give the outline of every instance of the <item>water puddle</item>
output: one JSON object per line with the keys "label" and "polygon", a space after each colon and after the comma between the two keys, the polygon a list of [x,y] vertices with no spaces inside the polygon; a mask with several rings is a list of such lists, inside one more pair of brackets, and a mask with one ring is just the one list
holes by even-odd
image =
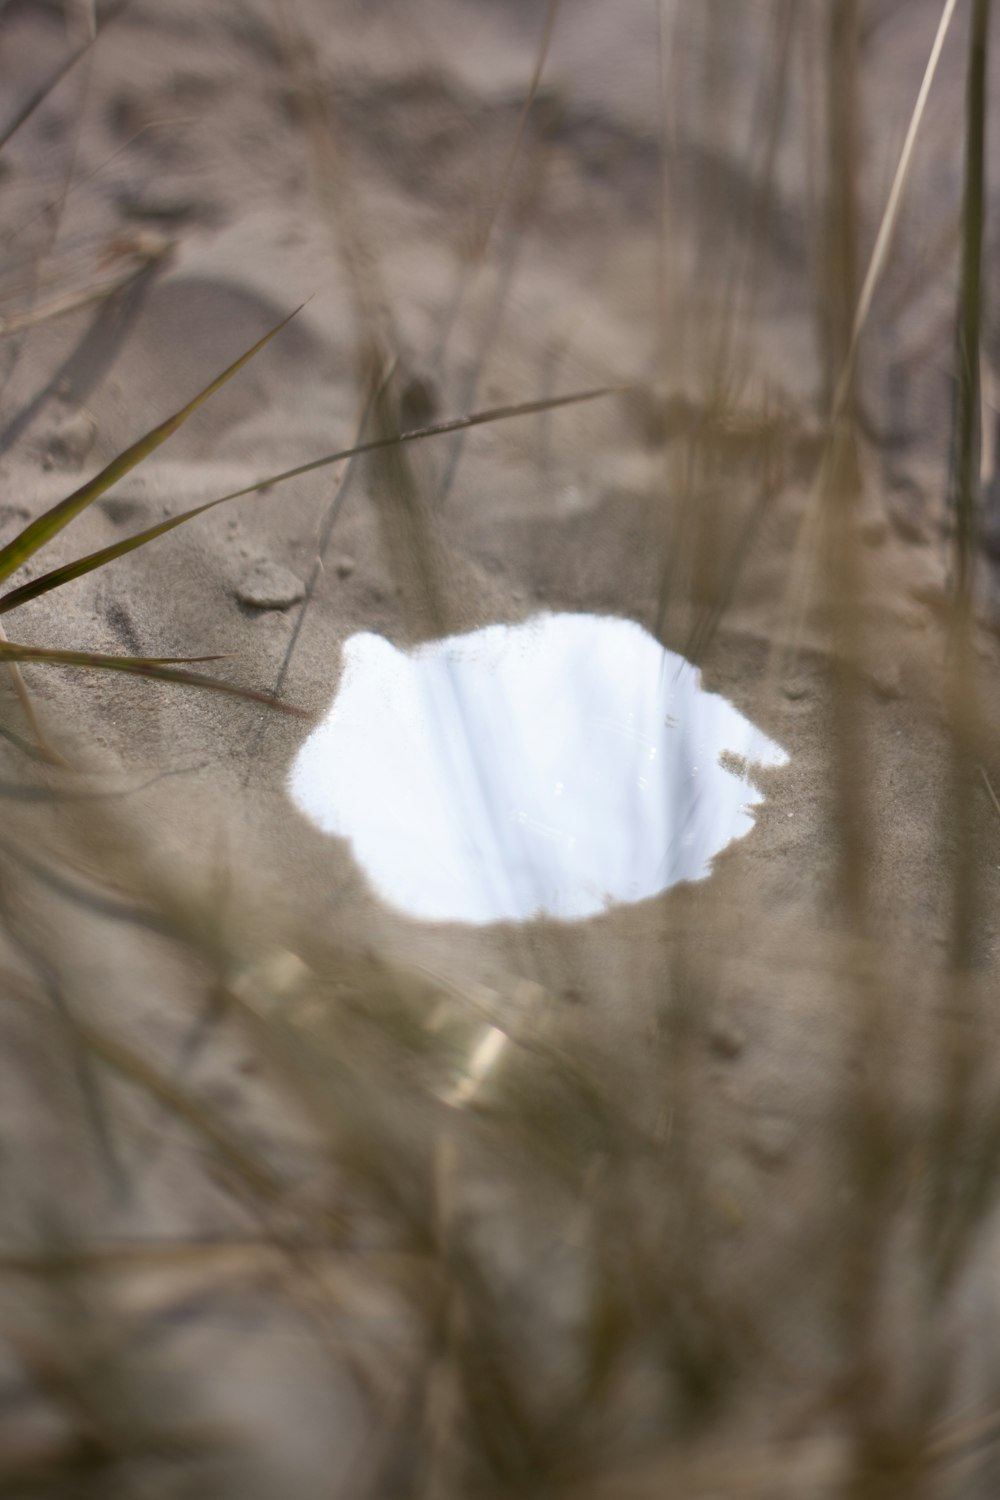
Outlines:
{"label": "water puddle", "polygon": [[376,891],[386,902],[420,919],[481,923],[546,915],[564,919],[584,919],[616,903],[641,901],[680,881],[704,879],[717,852],[749,831],[762,796],[748,777],[752,766],[783,766],[789,757],[722,697],[703,690],[698,670],[629,620],[580,614],[546,614],[517,626],[498,625],[403,651],[371,633],[356,634],[344,646],[343,674],[331,708],[303,745],[291,769],[289,787],[295,805],[323,831],[346,838]]}

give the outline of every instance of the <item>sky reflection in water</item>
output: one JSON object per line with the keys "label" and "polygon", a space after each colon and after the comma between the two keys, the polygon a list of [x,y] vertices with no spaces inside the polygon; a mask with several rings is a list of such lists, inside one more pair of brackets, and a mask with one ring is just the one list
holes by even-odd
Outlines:
{"label": "sky reflection in water", "polygon": [[540,915],[579,920],[602,911],[611,903],[640,901],[677,882],[707,877],[714,855],[753,826],[752,808],[764,800],[731,758],[762,767],[787,764],[787,755],[722,697],[702,690],[699,671],[630,620],[577,614],[545,614],[518,626],[497,625],[402,652],[371,633],[356,634],[344,646],[344,669],[334,701],[295,758],[288,784],[294,802],[321,830],[346,838],[374,888],[386,902],[417,918],[481,923]]}

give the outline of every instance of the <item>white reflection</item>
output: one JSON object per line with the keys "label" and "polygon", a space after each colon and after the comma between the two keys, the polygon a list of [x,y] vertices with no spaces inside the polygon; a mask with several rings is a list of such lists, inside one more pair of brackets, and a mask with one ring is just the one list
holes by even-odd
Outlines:
{"label": "white reflection", "polygon": [[497,625],[402,652],[372,633],[355,634],[345,645],[342,679],[329,712],[304,743],[290,772],[293,801],[323,831],[350,839],[356,857],[382,899],[418,918],[482,923],[544,914],[572,920],[594,915],[611,903],[641,901],[678,881],[704,879],[717,852],[753,827],[752,808],[764,800],[739,769],[719,764],[725,751],[749,765],[783,766],[788,756],[723,698],[701,689],[699,671],[630,620],[575,614],[545,614],[519,626]]}

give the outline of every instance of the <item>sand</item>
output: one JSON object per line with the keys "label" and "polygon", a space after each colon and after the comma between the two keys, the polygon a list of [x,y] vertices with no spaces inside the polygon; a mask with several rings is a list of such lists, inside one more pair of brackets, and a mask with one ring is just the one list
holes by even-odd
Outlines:
{"label": "sand", "polygon": [[[680,964],[696,1004],[686,1053],[701,1111],[699,1169],[719,1284],[736,1303],[762,1286],[783,1291],[765,1384],[820,1388],[838,1359],[816,1268],[835,1246],[852,1187],[836,1134],[864,1066],[843,974],[892,992],[900,1073],[885,1086],[908,1120],[930,1107],[925,1067],[951,928],[953,853],[947,838],[946,486],[956,245],[942,235],[960,203],[965,20],[949,36],[862,364],[861,689],[867,937],[844,945],[838,921],[837,678],[822,571],[797,609],[799,566],[812,558],[823,385],[806,89],[797,73],[776,155],[771,212],[755,219],[753,125],[770,40],[763,5],[735,5],[709,81],[728,106],[708,109],[701,18],[692,12],[678,36],[673,173],[664,210],[656,6],[589,0],[563,7],[506,194],[493,216],[544,25],[544,6],[487,0],[271,5],[133,0],[4,149],[2,318],[101,286],[152,256],[126,289],[3,341],[0,411],[3,540],[173,410],[299,303],[297,316],[200,414],[55,540],[25,578],[198,503],[353,443],[362,419],[361,340],[375,336],[396,358],[405,426],[600,385],[637,382],[641,390],[415,445],[408,451],[449,629],[520,620],[543,608],[624,614],[699,662],[706,681],[790,752],[790,766],[767,774],[755,831],[718,859],[712,880],[577,925],[478,929],[412,922],[375,901],[347,845],[316,832],[289,803],[283,784],[309,722],[208,693],[33,666],[24,672],[46,734],[78,770],[72,786],[114,798],[12,806],[9,835],[67,859],[85,883],[114,871],[126,900],[144,868],[260,963],[391,962],[426,980],[428,997],[477,986],[510,1006],[525,984],[542,986],[655,1131],[672,1109],[648,1051]],[[338,465],[236,501],[5,619],[9,637],[34,644],[162,656],[224,654],[210,670],[319,716],[331,701],[345,638],[373,630],[402,645],[435,634],[438,618],[401,539],[384,467]],[[185,1287],[167,1277],[120,1291],[131,1317],[153,1303],[190,1405],[208,1421],[235,1421],[246,1442],[224,1478],[240,1495],[337,1494],[365,1430],[354,1386],[301,1331],[302,1307],[271,1295],[254,1260],[195,1276],[206,1317],[177,1321]],[[123,1189],[99,1149],[44,1103],[72,1089],[72,1064],[11,1015],[3,1138],[19,1143],[0,1231],[13,1250],[35,1242],[41,1220],[59,1240],[244,1235],[254,1216],[205,1169],[204,1152],[172,1119],[108,1085],[136,1132],[112,1148]],[[176,1062],[203,1003],[203,977],[154,938],[35,885],[3,898],[20,925],[9,972],[39,966],[75,1009],[139,1048]],[[872,5],[863,82],[862,262],[870,250],[940,7]],[[706,505],[714,546],[692,556],[676,455],[704,409],[713,342],[731,265],[749,255],[759,290],[740,315],[738,407]],[[220,1027],[192,1063],[192,1084],[293,1177],[312,1151],[304,1125],[275,1116],[242,1031]],[[7,109],[47,78],[84,34],[87,8],[12,0],[0,17]],[[998,1380],[987,1350],[998,1292],[983,1249],[939,1334],[957,1352],[950,1403],[988,1407]],[[1000,826],[982,780],[973,806],[980,887],[969,1002],[988,992],[1000,938]],[[973,644],[991,744],[1000,668],[992,576],[986,564]],[[759,506],[760,412],[786,410],[784,486]],[[744,1392],[727,1433],[771,1431],[765,1389]],[[689,598],[721,588],[735,560],[742,564],[716,629]],[[663,222],[670,241],[664,348],[657,335]],[[666,612],[660,616],[663,555],[677,562]],[[28,733],[5,688],[3,726]],[[240,1379],[193,1378],[236,1359]],[[5,745],[3,777],[16,781],[24,762]]]}

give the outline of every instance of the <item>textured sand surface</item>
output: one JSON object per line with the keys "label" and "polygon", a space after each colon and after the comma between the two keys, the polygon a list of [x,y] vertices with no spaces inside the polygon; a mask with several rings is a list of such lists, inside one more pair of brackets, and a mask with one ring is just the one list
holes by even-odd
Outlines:
{"label": "textured sand surface", "polygon": [[[669,406],[639,392],[424,442],[407,450],[426,525],[429,563],[451,630],[524,619],[538,608],[617,613],[656,628],[665,554],[681,569],[661,624],[663,643],[698,660],[706,681],[791,753],[788,768],[767,773],[755,831],[719,858],[712,880],[584,923],[522,929],[421,926],[376,903],[346,844],[314,831],[289,803],[283,784],[308,725],[208,693],[32,667],[25,674],[47,733],[85,776],[54,810],[12,801],[8,836],[65,855],[83,878],[138,855],[232,929],[317,967],[336,951],[378,953],[439,988],[481,986],[513,1004],[523,984],[544,986],[655,1130],[672,1109],[648,1054],[678,953],[701,1006],[688,1044],[717,1277],[732,1297],[782,1287],[773,1333],[781,1350],[739,1407],[747,1432],[763,1432],[771,1382],[793,1388],[836,1364],[817,1268],[835,1247],[848,1179],[836,1141],[862,1057],[842,1002],[847,965],[877,988],[888,970],[901,1016],[897,1092],[907,1119],[926,1108],[925,1060],[949,931],[953,862],[946,832],[945,484],[952,405],[952,321],[960,196],[964,21],[949,36],[863,360],[862,685],[870,949],[844,948],[829,921],[837,874],[834,677],[822,576],[803,611],[788,606],[812,514],[823,384],[805,68],[797,73],[778,140],[770,212],[757,215],[758,115],[770,40],[764,6],[737,3],[710,78],[695,10],[680,31],[671,112],[676,152],[664,211],[657,6],[636,0],[581,0],[561,8],[536,102],[481,265],[474,250],[492,221],[544,25],[544,6],[491,0],[301,0],[285,7],[240,0],[133,0],[4,150],[0,316],[7,319],[122,275],[155,235],[170,248],[118,294],[5,339],[0,347],[0,540],[173,410],[300,302],[290,326],[172,439],[51,544],[46,568],[354,440],[363,414],[358,344],[372,326],[396,359],[404,426],[619,381],[669,388]],[[4,620],[12,640],[155,656],[226,654],[211,670],[321,715],[332,698],[344,639],[371,630],[401,646],[437,633],[383,466],[339,465],[234,502]],[[185,1320],[183,1274],[138,1276],[122,1299],[156,1312],[197,1411],[255,1433],[254,1453],[223,1470],[241,1496],[338,1494],[363,1429],[354,1383],[301,1333],[309,1302],[270,1296],[282,1271],[239,1253],[191,1277],[208,1313]],[[11,1168],[0,1233],[16,1249],[34,1238],[39,1212],[66,1238],[244,1233],[254,1222],[176,1123],[122,1092],[135,1135],[104,1152],[46,1100],[73,1095],[73,1061],[7,1014],[1,1117],[24,1149]],[[39,961],[91,1017],[178,1067],[204,999],[197,975],[152,937],[40,886],[4,899],[28,935],[9,972]],[[758,443],[732,429],[707,504],[716,507],[711,556],[686,554],[676,452],[704,409],[716,328],[734,260],[753,257],[757,291],[740,315],[741,411],[785,410],[784,486],[761,501]],[[934,3],[871,5],[863,78],[862,264],[870,248],[940,10]],[[240,1037],[221,1028],[192,1064],[197,1089],[294,1177],[320,1173],[304,1125],[276,1116]],[[69,54],[87,9],[14,0],[0,13],[0,68],[11,113]],[[997,1281],[984,1249],[941,1336],[957,1350],[955,1387],[979,1409],[996,1396]],[[1000,821],[982,785],[968,854],[982,873],[970,1014],[995,977],[1000,905]],[[975,645],[993,748],[1000,706],[1000,651],[987,567]],[[690,591],[716,585],[739,562],[738,580],[713,634]],[[663,226],[672,267],[659,347]],[[13,694],[3,688],[3,727],[26,734]],[[4,778],[17,780],[20,752],[3,744]]]}

